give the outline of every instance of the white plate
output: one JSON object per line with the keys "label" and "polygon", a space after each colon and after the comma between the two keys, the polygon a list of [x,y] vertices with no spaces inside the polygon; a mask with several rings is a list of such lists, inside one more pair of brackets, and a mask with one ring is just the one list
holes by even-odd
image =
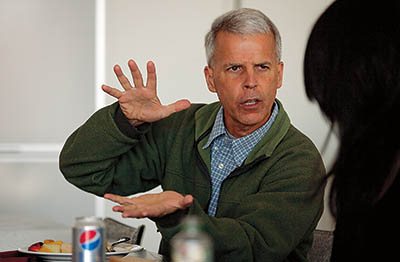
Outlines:
{"label": "white plate", "polygon": [[[43,252],[29,251],[27,247],[23,248],[18,248],[19,252],[31,255],[37,256],[40,260],[45,261],[72,261],[72,254],[70,253],[53,253]],[[120,256],[128,254],[130,252],[134,252],[139,251],[143,249],[143,247],[135,245],[130,250],[111,252],[106,252],[106,254],[107,258],[111,256]]]}

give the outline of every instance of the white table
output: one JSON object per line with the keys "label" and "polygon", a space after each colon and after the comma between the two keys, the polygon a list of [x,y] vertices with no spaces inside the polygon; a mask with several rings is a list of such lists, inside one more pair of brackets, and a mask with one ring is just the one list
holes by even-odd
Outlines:
{"label": "white table", "polygon": [[46,239],[62,240],[66,242],[71,242],[72,236],[72,231],[68,226],[40,218],[17,216],[0,214],[0,251],[15,250],[19,248],[26,247],[35,242]]}
{"label": "white table", "polygon": [[[36,218],[19,216],[15,216],[0,214],[0,252],[13,250],[17,250],[19,248],[25,248],[32,244],[32,243],[47,239],[61,240],[65,242],[72,242],[72,231],[71,227],[41,218]],[[141,251],[130,253],[129,256],[133,256],[148,259],[152,261],[162,261],[162,256],[150,251],[144,250]]]}

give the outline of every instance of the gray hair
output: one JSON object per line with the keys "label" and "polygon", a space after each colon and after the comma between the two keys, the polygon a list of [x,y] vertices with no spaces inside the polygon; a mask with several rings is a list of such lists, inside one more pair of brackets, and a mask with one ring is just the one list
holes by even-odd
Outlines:
{"label": "gray hair", "polygon": [[223,31],[232,33],[245,35],[263,33],[272,33],[275,40],[275,45],[276,57],[280,62],[281,58],[281,37],[277,28],[274,24],[265,14],[258,10],[247,8],[242,8],[230,11],[216,18],[213,23],[210,30],[205,37],[205,46],[207,62],[210,65],[214,56],[215,42],[218,32]]}

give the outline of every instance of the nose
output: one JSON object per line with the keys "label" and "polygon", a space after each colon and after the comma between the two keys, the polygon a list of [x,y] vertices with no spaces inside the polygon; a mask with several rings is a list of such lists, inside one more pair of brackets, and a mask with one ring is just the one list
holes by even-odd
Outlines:
{"label": "nose", "polygon": [[247,88],[255,88],[257,86],[257,82],[256,75],[254,71],[255,70],[249,69],[245,71],[244,82],[244,87]]}

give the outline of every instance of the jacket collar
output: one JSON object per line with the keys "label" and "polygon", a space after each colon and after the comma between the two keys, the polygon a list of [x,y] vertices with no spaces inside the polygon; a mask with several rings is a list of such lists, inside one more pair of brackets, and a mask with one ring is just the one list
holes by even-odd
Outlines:
{"label": "jacket collar", "polygon": [[[273,124],[267,133],[249,154],[244,164],[248,164],[261,157],[270,157],[274,150],[284,137],[290,128],[290,120],[280,101],[277,98],[276,101],[279,107],[279,112]],[[214,103],[203,106],[195,113],[195,138],[197,145],[197,149],[199,152],[201,157],[210,171],[210,148],[202,149],[207,142],[218,111],[221,106],[220,102],[214,102]]]}

